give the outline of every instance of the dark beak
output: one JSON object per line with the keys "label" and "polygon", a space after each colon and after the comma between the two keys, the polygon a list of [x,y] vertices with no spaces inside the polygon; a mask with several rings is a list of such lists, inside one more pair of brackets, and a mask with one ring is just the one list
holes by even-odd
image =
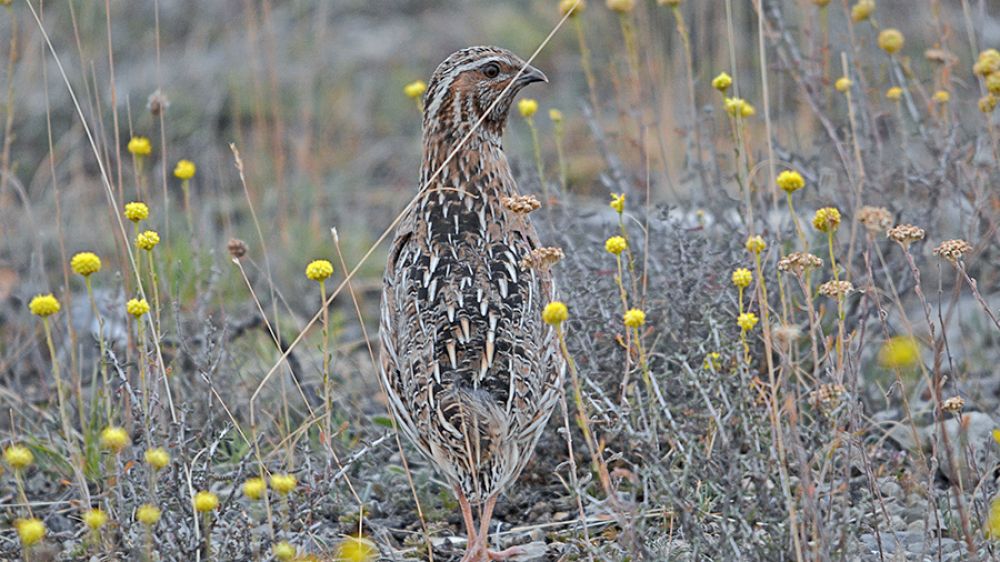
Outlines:
{"label": "dark beak", "polygon": [[516,82],[517,86],[524,86],[536,82],[543,82],[548,83],[549,81],[545,74],[536,68],[530,65],[526,65],[522,73],[518,78]]}

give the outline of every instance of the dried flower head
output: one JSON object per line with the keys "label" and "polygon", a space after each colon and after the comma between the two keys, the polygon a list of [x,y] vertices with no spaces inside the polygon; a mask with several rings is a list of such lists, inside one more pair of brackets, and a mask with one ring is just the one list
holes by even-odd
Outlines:
{"label": "dried flower head", "polygon": [[902,88],[895,86],[891,87],[887,90],[885,95],[888,100],[897,101],[901,99],[903,92]]}
{"label": "dried flower head", "polygon": [[144,157],[151,154],[151,144],[148,138],[143,136],[135,136],[130,139],[127,146],[127,150],[136,157]]}
{"label": "dried flower head", "polygon": [[266,492],[267,488],[266,481],[262,478],[254,477],[247,479],[243,484],[242,489],[244,496],[251,500],[256,501],[261,499]]}
{"label": "dried flower head", "polygon": [[628,242],[623,236],[612,236],[607,239],[605,245],[606,251],[615,255],[619,255],[628,248]]}
{"label": "dried flower head", "polygon": [[104,429],[100,435],[100,443],[103,448],[117,454],[121,452],[129,443],[129,437],[127,432],[122,427],[111,426]]}
{"label": "dried flower head", "polygon": [[282,495],[287,495],[296,489],[297,479],[293,474],[273,474],[270,479],[270,485],[276,492]]}
{"label": "dried flower head", "polygon": [[169,98],[158,89],[148,96],[147,101],[147,108],[153,116],[158,116],[169,108],[170,104]]}
{"label": "dried flower head", "polygon": [[865,228],[868,232],[873,234],[886,231],[892,224],[892,215],[885,207],[865,206],[858,210],[857,216],[858,220]]}
{"label": "dried flower head", "polygon": [[422,80],[416,80],[404,86],[404,94],[411,99],[416,99],[421,97],[427,89],[427,84]]}
{"label": "dried flower head", "polygon": [[83,515],[82,519],[85,525],[92,531],[97,531],[103,527],[108,521],[108,516],[104,511],[98,508],[88,509]]}
{"label": "dried flower head", "polygon": [[133,298],[126,302],[126,309],[127,313],[137,319],[141,318],[144,315],[150,311],[150,307],[146,299],[139,299]]}
{"label": "dried flower head", "polygon": [[565,16],[568,12],[572,18],[581,14],[586,8],[586,4],[585,0],[561,0],[559,4],[559,9],[560,15]]}
{"label": "dried flower head", "polygon": [[965,404],[965,400],[960,396],[954,396],[944,400],[941,404],[941,410],[946,413],[957,413],[962,410]]}
{"label": "dried flower head", "polygon": [[802,252],[793,252],[780,259],[778,263],[778,270],[784,272],[791,272],[797,275],[800,275],[809,270],[821,267],[824,263],[822,259],[810,253]]}
{"label": "dried flower head", "polygon": [[841,384],[829,383],[824,383],[811,393],[810,397],[810,401],[814,406],[824,409],[831,409],[836,407],[840,402],[846,391],[845,387]]}
{"label": "dried flower head", "polygon": [[231,238],[227,244],[227,249],[230,255],[236,259],[240,259],[246,255],[248,248],[246,244],[243,240],[236,238]]}
{"label": "dried flower head", "polygon": [[658,4],[663,6],[674,7],[679,7],[683,0],[657,0]]}
{"label": "dried flower head", "polygon": [[540,208],[542,203],[532,195],[516,195],[511,197],[505,196],[501,198],[502,205],[516,214],[527,214]]}
{"label": "dried flower head", "polygon": [[202,513],[208,513],[218,508],[219,504],[219,499],[217,495],[209,491],[198,491],[193,499],[193,504],[197,512]]}
{"label": "dried flower head", "polygon": [[139,202],[131,202],[126,204],[124,213],[127,219],[135,223],[147,219],[149,215],[149,208],[145,203]]}
{"label": "dried flower head", "polygon": [[903,48],[905,41],[903,34],[899,30],[892,28],[888,28],[879,33],[877,42],[879,47],[889,54],[893,54],[899,51]]}
{"label": "dried flower head", "polygon": [[153,448],[145,451],[144,458],[146,462],[154,471],[158,471],[164,469],[169,463],[171,459],[169,454],[164,448]]}
{"label": "dried flower head", "polygon": [[143,504],[136,510],[136,519],[143,524],[149,527],[154,526],[160,520],[161,512],[159,508],[151,504]]}
{"label": "dried flower head", "polygon": [[137,235],[136,240],[136,246],[143,250],[151,251],[160,243],[160,237],[156,231],[148,230]]}
{"label": "dried flower head", "polygon": [[524,98],[518,101],[518,110],[521,115],[526,118],[532,117],[538,111],[538,103],[536,100],[529,98]]}
{"label": "dried flower head", "polygon": [[42,318],[46,318],[59,312],[61,307],[59,301],[51,294],[42,294],[34,296],[29,303],[29,309],[31,313]]}
{"label": "dried flower head", "polygon": [[739,268],[734,270],[731,276],[732,283],[739,288],[746,288],[751,284],[753,276],[749,270],[745,268]]}
{"label": "dried flower head", "polygon": [[848,77],[844,76],[836,80],[834,86],[837,91],[843,93],[847,92],[851,88],[852,82]]}
{"label": "dried flower head", "polygon": [[903,224],[887,229],[887,236],[888,238],[908,248],[911,243],[925,239],[925,233],[924,229],[908,224]]}
{"label": "dried flower head", "polygon": [[555,247],[542,247],[531,251],[520,263],[521,269],[529,269],[542,270],[553,266],[564,258],[564,254],[561,248]]}
{"label": "dried flower head", "polygon": [[731,86],[733,82],[732,78],[727,72],[722,72],[714,78],[711,83],[712,87],[717,90],[721,92],[726,92]]}
{"label": "dried flower head", "polygon": [[306,276],[311,280],[318,282],[324,281],[332,275],[334,270],[333,265],[328,260],[315,260],[309,263],[305,271]]}
{"label": "dried flower head", "polygon": [[812,221],[813,227],[820,231],[828,233],[836,231],[840,224],[841,220],[841,216],[838,209],[831,207],[818,209],[815,213]]}
{"label": "dried flower head", "polygon": [[761,236],[757,235],[748,237],[744,247],[750,252],[756,255],[758,255],[764,251],[767,247],[766,243]]}
{"label": "dried flower head", "polygon": [[191,160],[182,159],[177,162],[173,172],[178,179],[185,180],[189,180],[196,174],[196,166]]}
{"label": "dried flower head", "polygon": [[933,253],[938,256],[954,263],[962,259],[973,250],[972,246],[966,241],[959,239],[943,241],[938,247],[934,249]]}
{"label": "dried flower head", "polygon": [[803,177],[799,172],[792,170],[786,170],[777,175],[776,182],[778,187],[787,193],[792,193],[804,187],[805,185],[805,181]]}
{"label": "dried flower head", "polygon": [[20,542],[24,548],[30,547],[40,542],[46,536],[46,528],[44,524],[40,519],[34,518],[16,519],[14,523]]}
{"label": "dried flower head", "polygon": [[557,326],[568,319],[568,309],[566,305],[559,301],[554,301],[547,304],[542,313],[542,318],[545,323],[553,326]]}
{"label": "dried flower head", "polygon": [[25,446],[14,444],[5,449],[3,455],[4,460],[14,471],[21,471],[29,467],[33,462],[34,458],[32,452]]}
{"label": "dried flower head", "polygon": [[787,348],[789,347],[800,339],[802,335],[802,331],[797,325],[789,324],[782,324],[773,329],[772,334],[773,340],[778,347],[783,348]]}
{"label": "dried flower head", "polygon": [[914,338],[902,336],[897,336],[891,338],[884,343],[880,349],[878,356],[879,362],[883,367],[892,369],[897,368],[908,368],[916,365],[920,358],[920,352],[918,344]]}
{"label": "dried flower head", "polygon": [[646,316],[645,312],[640,309],[629,309],[623,316],[623,322],[626,327],[631,328],[638,328],[645,324]]}
{"label": "dried flower head", "polygon": [[851,282],[844,280],[832,280],[820,285],[818,289],[819,294],[833,298],[842,298],[853,292],[854,288]]}
{"label": "dried flower head", "polygon": [[613,209],[618,213],[622,214],[624,209],[626,197],[624,193],[619,194],[611,193],[611,201],[609,205]]}
{"label": "dried flower head", "polygon": [[876,7],[875,0],[860,0],[851,8],[851,18],[853,22],[858,23],[868,19],[874,11]]}
{"label": "dried flower head", "polygon": [[757,324],[759,320],[756,314],[748,312],[740,314],[737,319],[737,323],[743,332],[751,331]]}

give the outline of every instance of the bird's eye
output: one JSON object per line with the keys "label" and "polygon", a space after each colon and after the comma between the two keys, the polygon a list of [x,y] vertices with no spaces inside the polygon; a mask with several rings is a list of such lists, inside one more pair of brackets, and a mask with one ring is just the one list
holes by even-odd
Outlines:
{"label": "bird's eye", "polygon": [[488,78],[492,79],[497,77],[500,72],[500,68],[497,63],[491,62],[484,66],[482,69],[483,74]]}

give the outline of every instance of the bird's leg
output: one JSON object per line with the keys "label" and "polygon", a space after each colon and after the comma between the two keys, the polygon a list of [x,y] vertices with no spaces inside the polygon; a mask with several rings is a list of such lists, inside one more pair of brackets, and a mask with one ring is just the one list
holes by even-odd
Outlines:
{"label": "bird's leg", "polygon": [[488,537],[490,524],[493,512],[498,496],[494,495],[487,499],[483,508],[479,534],[478,538],[480,542],[480,549],[487,554],[487,560],[506,560],[512,557],[523,553],[525,551],[520,547],[516,546],[500,551],[493,551],[489,550]]}
{"label": "bird's leg", "polygon": [[467,532],[467,545],[466,552],[462,559],[464,561],[474,562],[478,559],[480,551],[480,544],[477,539],[476,528],[474,522],[471,505],[467,499],[459,486],[455,486],[454,490],[460,505]]}

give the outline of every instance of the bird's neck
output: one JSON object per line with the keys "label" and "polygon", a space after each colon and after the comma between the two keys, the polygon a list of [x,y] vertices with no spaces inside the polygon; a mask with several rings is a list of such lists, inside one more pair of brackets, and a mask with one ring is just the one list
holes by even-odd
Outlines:
{"label": "bird's neck", "polygon": [[493,184],[506,190],[507,179],[512,177],[508,162],[502,148],[501,139],[502,132],[484,124],[469,134],[473,127],[451,127],[447,129],[425,126],[423,142],[420,185],[424,187],[430,186],[469,189],[484,189]]}

